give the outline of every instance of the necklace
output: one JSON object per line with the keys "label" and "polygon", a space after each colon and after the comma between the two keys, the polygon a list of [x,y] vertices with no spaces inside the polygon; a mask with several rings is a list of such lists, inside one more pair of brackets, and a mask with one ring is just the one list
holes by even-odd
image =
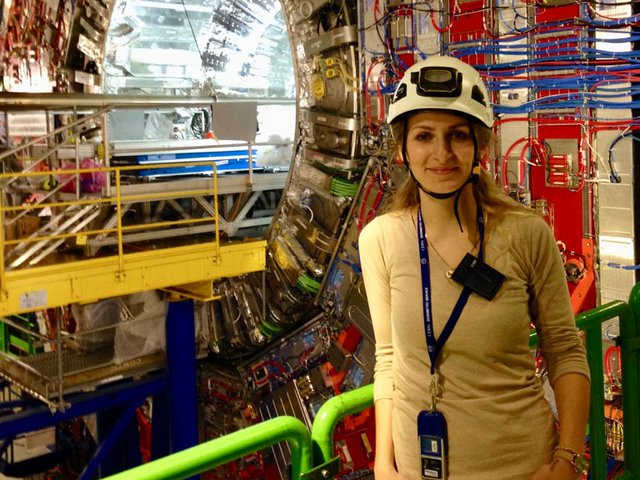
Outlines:
{"label": "necklace", "polygon": [[[430,242],[429,245],[440,259],[449,269],[445,273],[446,278],[451,278],[455,269],[455,266],[453,269],[440,253],[432,242]],[[473,253],[479,245],[480,241],[479,235],[475,243],[471,248],[469,253]]]}
{"label": "necklace", "polygon": [[[433,250],[440,259],[449,269],[444,273],[447,278],[451,278],[456,267],[452,267],[445,259],[443,255],[438,251],[433,242],[428,242],[428,246],[433,249]],[[482,238],[479,230],[475,242],[467,252],[472,254],[478,247]],[[415,222],[415,216],[411,219]],[[424,236],[426,237],[426,231]],[[420,206],[417,207],[420,208]],[[481,215],[481,213],[478,214]]]}

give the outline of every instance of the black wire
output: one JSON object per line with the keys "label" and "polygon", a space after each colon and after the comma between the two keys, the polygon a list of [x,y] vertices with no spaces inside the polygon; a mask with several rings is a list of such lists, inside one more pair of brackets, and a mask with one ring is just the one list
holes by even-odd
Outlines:
{"label": "black wire", "polygon": [[196,35],[195,34],[191,21],[188,14],[184,0],[181,0],[185,15],[189,25],[195,44],[199,54],[200,59],[202,59],[202,53],[199,47]]}
{"label": "black wire", "polygon": [[[340,21],[340,15],[347,15],[346,9],[344,13],[343,12],[346,2],[346,0],[343,0],[337,13],[336,19],[336,23],[334,27],[335,28],[339,27],[341,22]],[[342,20],[342,25],[345,25],[349,23],[349,19],[347,17],[346,21]]]}
{"label": "black wire", "polygon": [[190,127],[192,134],[197,138],[204,138],[204,136],[210,129],[210,123],[209,112],[205,109],[200,109],[197,113],[193,115],[191,120]]}
{"label": "black wire", "polygon": [[388,13],[379,18],[379,19],[368,26],[363,26],[362,28],[358,29],[359,32],[363,32],[368,30],[374,27],[378,27],[382,22],[384,22],[389,15],[389,13]]}

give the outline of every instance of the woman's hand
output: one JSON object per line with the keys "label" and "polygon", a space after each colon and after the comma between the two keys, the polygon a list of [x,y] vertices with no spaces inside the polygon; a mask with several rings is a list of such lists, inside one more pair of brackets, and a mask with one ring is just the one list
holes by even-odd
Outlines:
{"label": "woman's hand", "polygon": [[577,473],[571,463],[562,459],[554,458],[552,462],[541,467],[533,476],[530,480],[580,480],[581,476]]}
{"label": "woman's hand", "polygon": [[398,473],[396,469],[393,466],[384,468],[380,467],[374,466],[374,478],[377,480],[410,480],[402,475]]}

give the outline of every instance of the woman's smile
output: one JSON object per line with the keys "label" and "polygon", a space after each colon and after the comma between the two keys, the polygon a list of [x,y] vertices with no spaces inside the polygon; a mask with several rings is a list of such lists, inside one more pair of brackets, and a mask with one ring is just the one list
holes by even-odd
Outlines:
{"label": "woman's smile", "polygon": [[457,167],[431,167],[426,169],[427,171],[440,176],[446,176],[456,172],[459,170]]}

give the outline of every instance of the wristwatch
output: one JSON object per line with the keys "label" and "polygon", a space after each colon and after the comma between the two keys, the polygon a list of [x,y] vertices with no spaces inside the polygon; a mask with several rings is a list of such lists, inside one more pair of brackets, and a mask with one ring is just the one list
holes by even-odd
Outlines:
{"label": "wristwatch", "polygon": [[569,448],[563,447],[556,447],[554,452],[553,457],[563,459],[570,462],[577,474],[584,475],[589,473],[590,462],[587,456],[582,452],[577,452]]}

